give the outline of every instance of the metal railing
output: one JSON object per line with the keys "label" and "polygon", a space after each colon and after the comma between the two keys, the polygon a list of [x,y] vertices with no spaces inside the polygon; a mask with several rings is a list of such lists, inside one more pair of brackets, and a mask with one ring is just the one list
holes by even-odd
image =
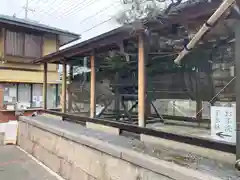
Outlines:
{"label": "metal railing", "polygon": [[55,111],[48,110],[44,110],[45,113],[48,113],[54,115],[63,117],[62,118],[62,120],[76,123],[85,124],[86,122],[90,122],[103,125],[108,126],[114,127],[120,129],[120,131],[125,131],[138,134],[143,134],[151,136],[165,139],[188,144],[206,148],[217,150],[234,154],[236,153],[236,145],[231,143],[223,142],[221,142],[211,139],[204,138],[200,137],[183,135],[166,132],[159,130],[152,129],[144,127],[140,127],[136,125],[132,124],[125,123],[112,120],[108,120],[96,118],[83,117],[81,116],[71,114],[67,114]]}

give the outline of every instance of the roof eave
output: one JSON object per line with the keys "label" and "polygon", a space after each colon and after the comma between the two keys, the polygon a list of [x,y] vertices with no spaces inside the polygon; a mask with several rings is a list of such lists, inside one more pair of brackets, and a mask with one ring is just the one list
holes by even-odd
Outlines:
{"label": "roof eave", "polygon": [[79,36],[69,41],[62,44],[60,44],[60,47],[64,46],[68,44],[78,40],[82,38],[81,37],[79,34]]}
{"label": "roof eave", "polygon": [[68,36],[76,38],[78,38],[81,36],[78,34],[69,32],[58,29],[53,29],[30,24],[23,22],[14,21],[10,19],[2,18],[0,18],[0,21],[1,23],[13,25],[26,28],[33,29],[39,31],[46,32],[54,34]]}
{"label": "roof eave", "polygon": [[[118,36],[119,33],[127,33],[130,38],[131,35],[129,33],[129,28],[123,26],[118,28],[117,28],[113,30],[100,35],[85,41],[69,47],[65,49],[60,50],[47,55],[43,57],[39,58],[34,61],[34,63],[39,64],[39,63],[43,63],[50,60],[51,59],[60,59],[60,57],[64,57],[64,54],[69,52],[70,51],[74,49],[81,48],[81,47],[86,45],[87,44],[92,43],[103,40],[104,39],[107,37],[112,36]],[[126,38],[123,34],[122,39]]]}

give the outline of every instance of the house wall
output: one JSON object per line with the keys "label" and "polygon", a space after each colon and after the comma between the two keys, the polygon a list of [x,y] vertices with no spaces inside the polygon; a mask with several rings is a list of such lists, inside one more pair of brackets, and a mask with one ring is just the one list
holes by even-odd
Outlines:
{"label": "house wall", "polygon": [[[0,123],[2,123],[10,121],[17,120],[18,118],[19,117],[15,116],[15,111],[0,110]],[[34,109],[29,109],[31,110],[27,110],[23,112],[23,115],[26,116],[30,116],[35,112],[37,111]],[[38,111],[38,113],[41,113],[41,111]]]}
{"label": "house wall", "polygon": [[[5,50],[4,51],[5,29],[0,27],[0,83],[8,82],[17,83],[43,83],[43,74],[44,72],[43,65],[32,64],[31,61],[34,59],[27,59],[23,57],[8,56],[4,54]],[[58,41],[56,35],[45,35],[42,42],[43,46],[42,47],[42,54],[43,56],[56,51],[58,48]],[[9,120],[16,120],[15,111],[3,110],[3,106],[4,100],[3,101],[4,93],[4,87],[0,85],[0,123],[5,122]],[[58,68],[56,64],[48,64],[48,83],[52,84],[56,84],[61,81],[58,81],[59,77],[58,72]],[[32,110],[25,111],[25,115],[30,115],[34,111]],[[28,60],[30,63],[23,63],[21,62]],[[4,60],[4,63],[1,61]]]}
{"label": "house wall", "polygon": [[[3,82],[16,82],[21,83],[19,82],[28,83],[42,83],[43,81],[43,73],[42,71],[36,72],[38,71],[31,72],[33,71],[29,71],[13,70],[0,70],[0,81]],[[59,83],[61,81],[57,81],[58,77],[58,73],[56,72],[48,72],[48,83],[55,84]]]}
{"label": "house wall", "polygon": [[[58,37],[55,35],[45,35],[43,39],[43,46],[42,50],[43,56],[47,55],[54,52],[58,50]],[[56,64],[48,64],[48,71],[56,71],[58,67]],[[39,65],[41,66],[41,69],[43,69],[43,65]]]}
{"label": "house wall", "polygon": [[[8,56],[4,56],[4,33],[5,29],[1,27],[0,42],[0,54],[6,63],[0,63],[0,81],[5,82],[21,82],[38,83],[42,83],[43,81],[43,65],[27,64],[19,63],[26,59],[25,58],[19,57]],[[43,39],[43,43],[42,54],[45,55],[56,51],[58,47],[57,38],[57,36],[45,36]],[[57,65],[55,64],[49,64],[48,67],[48,79],[49,83],[58,83],[57,80],[59,79],[57,69]],[[14,70],[14,77],[12,74]],[[17,69],[22,69],[20,70],[15,70]]]}

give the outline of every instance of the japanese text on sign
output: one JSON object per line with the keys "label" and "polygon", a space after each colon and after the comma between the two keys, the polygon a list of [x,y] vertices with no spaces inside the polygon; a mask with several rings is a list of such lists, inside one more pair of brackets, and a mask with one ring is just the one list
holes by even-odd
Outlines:
{"label": "japanese text on sign", "polygon": [[236,116],[235,111],[236,111],[235,107],[224,107],[212,106],[211,109],[211,136],[215,139],[221,140],[224,141],[236,143]]}

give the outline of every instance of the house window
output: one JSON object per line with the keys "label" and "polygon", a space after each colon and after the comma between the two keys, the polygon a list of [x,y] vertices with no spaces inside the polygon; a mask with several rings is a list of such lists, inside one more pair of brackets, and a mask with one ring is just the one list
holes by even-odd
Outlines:
{"label": "house window", "polygon": [[25,34],[25,38],[24,51],[24,56],[29,57],[41,57],[42,51],[41,53],[42,48],[41,50],[42,41],[41,36],[37,36],[28,34]]}
{"label": "house window", "polygon": [[19,84],[18,87],[18,93],[17,91],[18,97],[18,103],[22,104],[19,106],[23,106],[29,108],[31,107],[31,85],[29,84]]}
{"label": "house window", "polygon": [[22,33],[8,31],[7,29],[6,34],[6,53],[7,55],[20,56],[24,56],[24,37]]}
{"label": "house window", "polygon": [[6,105],[12,104],[16,104],[17,100],[17,84],[11,84],[5,83],[7,84],[3,84],[4,90],[3,104]]}
{"label": "house window", "polygon": [[56,93],[56,85],[50,84],[49,86],[48,84],[47,91],[47,108],[55,108],[56,106],[57,99],[56,96],[57,98]]}
{"label": "house window", "polygon": [[62,88],[60,84],[56,85],[57,90],[56,95],[57,93],[57,98],[56,107],[59,107],[61,104],[61,92]]}
{"label": "house window", "polygon": [[23,33],[21,32],[15,32],[7,30],[6,33],[6,49],[5,51],[7,55],[18,56],[23,57],[36,58],[41,57],[42,53],[42,37],[36,35]]}
{"label": "house window", "polygon": [[43,107],[43,85],[41,84],[33,84],[32,87],[32,107],[34,108],[38,108]]}
{"label": "house window", "polygon": [[[3,108],[6,109],[11,109],[16,107],[21,108],[42,108],[43,106],[43,84],[23,84],[15,83],[17,84],[9,83],[3,83],[2,86],[4,89],[4,91],[2,95],[3,103]],[[55,108],[59,106],[60,102],[60,89],[59,91],[60,86],[58,85],[53,84],[49,84],[47,88],[47,108]]]}

